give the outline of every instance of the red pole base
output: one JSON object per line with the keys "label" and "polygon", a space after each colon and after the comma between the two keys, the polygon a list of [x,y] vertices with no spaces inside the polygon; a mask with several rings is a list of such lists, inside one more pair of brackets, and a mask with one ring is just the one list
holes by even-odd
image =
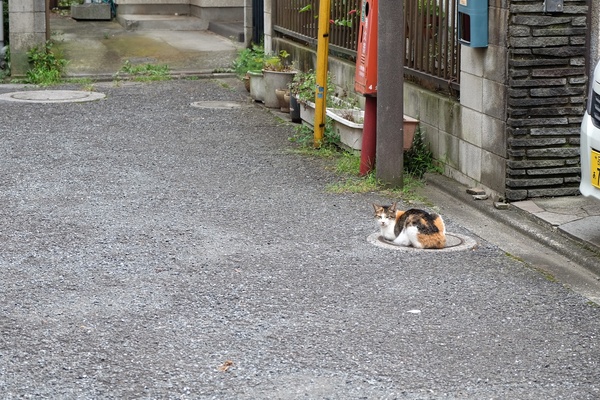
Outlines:
{"label": "red pole base", "polygon": [[373,96],[365,96],[365,111],[363,127],[363,133],[361,153],[360,171],[359,172],[361,176],[366,175],[373,170],[375,166],[376,148],[376,131],[377,109],[377,98]]}

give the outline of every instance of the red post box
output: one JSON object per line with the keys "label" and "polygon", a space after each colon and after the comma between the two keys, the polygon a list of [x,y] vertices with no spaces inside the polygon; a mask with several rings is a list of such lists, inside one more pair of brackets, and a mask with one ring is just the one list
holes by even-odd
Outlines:
{"label": "red post box", "polygon": [[377,30],[378,26],[377,13],[378,7],[377,0],[362,0],[359,31],[355,80],[355,91],[366,96],[372,95],[376,95],[377,89],[377,47],[378,37]]}
{"label": "red post box", "polygon": [[377,88],[377,71],[378,19],[377,21],[378,7],[377,0],[362,0],[358,42],[357,57],[355,77],[355,91],[365,96],[365,112],[363,128],[363,134],[361,154],[360,175],[365,175],[374,169],[376,152]]}

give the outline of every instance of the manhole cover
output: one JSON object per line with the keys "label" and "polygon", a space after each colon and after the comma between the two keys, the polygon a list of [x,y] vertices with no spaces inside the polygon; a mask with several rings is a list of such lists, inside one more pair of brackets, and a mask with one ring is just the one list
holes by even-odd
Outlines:
{"label": "manhole cover", "polygon": [[452,251],[471,250],[478,244],[475,240],[467,236],[455,233],[446,232],[446,239],[447,243],[445,249],[419,249],[412,247],[400,246],[386,240],[381,237],[379,232],[376,232],[368,236],[367,240],[376,246],[390,250],[409,251],[447,252]]}
{"label": "manhole cover", "polygon": [[105,94],[96,92],[63,90],[42,90],[38,91],[29,91],[15,92],[0,94],[0,100],[17,102],[40,103],[56,103],[79,102],[95,101],[104,98]]}
{"label": "manhole cover", "polygon": [[192,107],[209,109],[236,109],[242,107],[242,103],[237,102],[225,101],[201,101],[197,102],[190,103]]}

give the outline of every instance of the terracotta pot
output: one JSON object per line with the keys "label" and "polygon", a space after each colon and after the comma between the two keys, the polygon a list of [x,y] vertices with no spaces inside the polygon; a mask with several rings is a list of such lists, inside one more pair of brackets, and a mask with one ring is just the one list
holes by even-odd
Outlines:
{"label": "terracotta pot", "polygon": [[284,97],[287,90],[283,89],[275,89],[275,92],[281,112],[289,112],[289,105],[286,105]]}
{"label": "terracotta pot", "polygon": [[284,111],[282,108],[282,111],[289,113],[290,111],[291,96],[289,92],[290,91],[286,91],[284,95],[284,104],[286,109],[287,107],[287,111]]}
{"label": "terracotta pot", "polygon": [[250,77],[248,73],[242,78],[245,87],[248,92],[250,92]]}

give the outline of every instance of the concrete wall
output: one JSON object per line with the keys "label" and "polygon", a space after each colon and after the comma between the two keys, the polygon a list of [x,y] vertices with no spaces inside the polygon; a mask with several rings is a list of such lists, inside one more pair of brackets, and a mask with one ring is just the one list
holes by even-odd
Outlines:
{"label": "concrete wall", "polygon": [[116,0],[118,14],[153,14],[164,15],[177,13],[183,15],[192,15],[210,21],[243,21],[245,0]]}
{"label": "concrete wall", "polygon": [[11,74],[16,77],[25,75],[29,67],[27,52],[33,47],[37,46],[43,48],[48,37],[48,32],[45,0],[20,0],[9,2],[9,13],[10,29],[9,38],[11,54]]}
{"label": "concrete wall", "polygon": [[[440,141],[436,155],[442,162],[446,161],[446,174],[463,183],[470,185],[482,185],[500,194],[504,194],[506,179],[506,122],[507,74],[507,35],[506,22],[508,18],[508,5],[501,1],[490,1],[488,11],[489,34],[488,47],[480,48],[461,47],[460,104],[459,124],[447,133],[453,136],[450,140]],[[458,159],[454,158],[456,154],[456,147],[458,147]]]}
{"label": "concrete wall", "polygon": [[274,37],[273,26],[273,17],[272,19],[273,11],[273,5],[272,0],[264,0],[264,49],[267,54],[273,52],[273,46],[272,41]]}
{"label": "concrete wall", "polygon": [[245,0],[190,0],[190,3],[192,11],[192,15],[211,21],[244,21],[244,16]]}

